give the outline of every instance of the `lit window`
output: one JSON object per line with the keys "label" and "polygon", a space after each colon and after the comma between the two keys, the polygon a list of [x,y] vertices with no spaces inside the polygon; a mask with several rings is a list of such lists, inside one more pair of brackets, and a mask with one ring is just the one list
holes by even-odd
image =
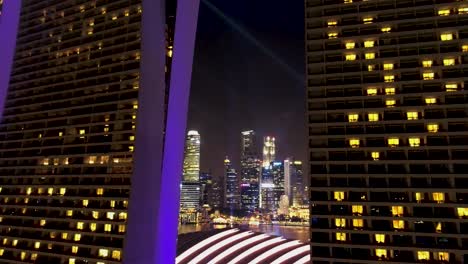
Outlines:
{"label": "lit window", "polygon": [[346,4],[351,3],[354,1],[352,0],[344,0],[345,5]]}
{"label": "lit window", "polygon": [[62,233],[61,235],[62,239],[67,240],[68,238],[68,233]]}
{"label": "lit window", "polygon": [[[115,207],[115,203],[117,203],[113,200],[111,200],[110,203],[110,207],[113,208]],[[115,162],[115,159],[114,158],[114,162],[117,163],[119,162]]]}
{"label": "lit window", "polygon": [[89,202],[87,199],[84,199],[82,202],[83,206],[86,207],[88,206]]}
{"label": "lit window", "polygon": [[68,210],[67,209],[66,216],[70,216],[69,217],[73,216],[73,210]]}
{"label": "lit window", "polygon": [[378,152],[372,152],[371,155],[374,161],[376,161],[380,159],[380,153]]}
{"label": "lit window", "polygon": [[386,89],[385,87],[385,93],[388,95],[394,95],[395,93],[395,88],[391,87],[387,87]]}
{"label": "lit window", "polygon": [[391,147],[395,147],[399,145],[399,139],[397,138],[389,138],[388,141],[388,145]]}
{"label": "lit window", "polygon": [[375,53],[365,53],[365,59],[375,59]]}
{"label": "lit window", "polygon": [[445,87],[447,92],[454,92],[458,90],[458,85],[456,84],[446,84]]}
{"label": "lit window", "polygon": [[372,96],[377,95],[378,91],[376,88],[368,88],[367,91],[367,95]]}
{"label": "lit window", "polygon": [[355,47],[355,42],[347,42],[345,45],[346,49],[354,49]]}
{"label": "lit window", "polygon": [[393,70],[394,68],[394,64],[392,63],[384,63],[383,66],[384,70]]}
{"label": "lit window", "polygon": [[134,146],[128,146],[129,151],[132,152],[134,151]]}
{"label": "lit window", "polygon": [[95,156],[90,156],[85,159],[87,159],[87,163],[90,164],[95,164],[97,159],[97,157]]}
{"label": "lit window", "polygon": [[433,63],[433,61],[431,60],[423,60],[422,62],[422,66],[425,67],[431,67]]}
{"label": "lit window", "polygon": [[74,237],[74,241],[80,241],[81,237],[81,234],[75,234]]}
{"label": "lit window", "polygon": [[339,241],[346,241],[346,233],[344,233],[338,232],[340,233],[336,233],[336,240]]}
{"label": "lit window", "polygon": [[426,98],[425,97],[425,102],[427,105],[431,105],[436,103],[436,98],[430,97]]}
{"label": "lit window", "polygon": [[339,191],[335,191],[334,194],[334,199],[338,201],[340,201],[344,200],[344,192]]}
{"label": "lit window", "polygon": [[376,68],[376,66],[372,64],[371,64],[369,65],[368,66],[368,71],[374,71]]}
{"label": "lit window", "polygon": [[105,232],[111,232],[112,227],[111,224],[105,224],[104,229]]}
{"label": "lit window", "polygon": [[407,120],[417,120],[418,118],[418,112],[416,112],[410,111],[412,112],[407,112]]}
{"label": "lit window", "polygon": [[436,228],[435,229],[437,233],[441,233],[442,231],[442,226],[441,222],[439,222],[436,224]]}
{"label": "lit window", "polygon": [[359,118],[359,115],[357,114],[348,114],[348,121],[351,122],[357,122]]}
{"label": "lit window", "polygon": [[366,48],[370,48],[375,46],[375,41],[373,40],[368,40],[364,41],[364,47]]}
{"label": "lit window", "polygon": [[352,224],[353,222],[353,227],[360,228],[364,227],[363,226],[363,219],[353,219]]}
{"label": "lit window", "polygon": [[451,66],[455,65],[455,59],[451,58],[445,58],[447,59],[443,59],[443,65],[446,66]]}
{"label": "lit window", "polygon": [[115,213],[113,212],[107,212],[107,218],[111,220],[113,220],[115,215]]}
{"label": "lit window", "polygon": [[59,193],[61,196],[65,195],[66,191],[66,188],[61,188],[59,189]]}
{"label": "lit window", "polygon": [[[79,135],[85,135],[85,130],[84,129],[80,129],[79,131]],[[80,136],[80,138],[84,138],[84,136]]]}
{"label": "lit window", "polygon": [[362,215],[363,211],[363,206],[361,205],[352,205],[352,212],[353,214]]}
{"label": "lit window", "polygon": [[393,75],[384,75],[384,81],[387,82],[394,82],[395,80],[395,76]]}
{"label": "lit window", "polygon": [[389,33],[391,31],[391,27],[387,26],[382,28],[381,27],[381,31],[384,33]]}
{"label": "lit window", "polygon": [[98,254],[99,257],[103,257],[105,258],[109,256],[109,250],[105,249],[99,249]]}
{"label": "lit window", "polygon": [[129,141],[134,141],[135,140],[135,136],[131,135],[133,136],[129,136]]}
{"label": "lit window", "polygon": [[112,253],[112,258],[116,260],[120,260],[121,258],[121,252],[118,250],[113,250]]}
{"label": "lit window", "polygon": [[34,248],[37,249],[41,248],[40,247],[40,242],[35,242],[34,244]]}
{"label": "lit window", "polygon": [[89,226],[91,231],[94,232],[96,230],[97,226],[97,224],[95,223],[90,223],[90,225]]}
{"label": "lit window", "polygon": [[69,260],[68,264],[76,264],[75,259],[76,258],[69,258]]}
{"label": "lit window", "polygon": [[100,196],[103,195],[104,191],[103,188],[99,188],[96,190],[96,194]]}
{"label": "lit window", "polygon": [[459,15],[460,14],[464,14],[468,13],[468,7],[459,7],[458,10]]}
{"label": "lit window", "polygon": [[377,257],[382,258],[387,258],[387,250],[385,249],[375,249],[375,253]]}
{"label": "lit window", "polygon": [[333,27],[337,26],[337,21],[335,20],[331,20],[327,22],[328,27]]}
{"label": "lit window", "polygon": [[403,229],[405,228],[404,221],[402,220],[393,220],[393,228],[396,229]]}
{"label": "lit window", "polygon": [[17,246],[18,240],[16,239],[15,238],[12,242],[12,246]]}
{"label": "lit window", "polygon": [[117,14],[114,13],[112,16],[112,20],[116,20],[118,18]]}
{"label": "lit window", "polygon": [[127,213],[126,212],[123,212],[119,213],[119,219],[122,220],[126,220],[127,218]]}
{"label": "lit window", "polygon": [[29,258],[33,261],[35,261],[37,258],[37,253],[33,253],[32,255],[31,253],[31,258]]}
{"label": "lit window", "polygon": [[444,41],[448,41],[453,40],[453,34],[451,33],[442,33],[440,36],[441,40]]}
{"label": "lit window", "polygon": [[379,121],[379,114],[377,113],[368,113],[368,120],[371,122]]}
{"label": "lit window", "polygon": [[349,143],[352,148],[356,148],[359,147],[360,143],[360,140],[358,139],[351,139],[350,138]]}
{"label": "lit window", "polygon": [[437,260],[442,261],[448,262],[449,260],[449,253],[447,252],[437,252]]}
{"label": "lit window", "polygon": [[416,137],[410,137],[408,141],[410,146],[413,147],[419,147],[420,145],[420,138]]}
{"label": "lit window", "polygon": [[365,17],[367,18],[363,18],[363,23],[366,24],[371,24],[373,22],[373,18],[371,17]]}
{"label": "lit window", "polygon": [[438,15],[441,16],[446,16],[450,15],[450,9],[442,9],[438,11]]}
{"label": "lit window", "polygon": [[82,230],[84,227],[84,223],[82,222],[78,222],[77,224],[77,228],[78,230]]}
{"label": "lit window", "polygon": [[432,193],[433,200],[437,202],[438,203],[443,203],[445,200],[445,195],[444,193],[436,192],[437,193]]}
{"label": "lit window", "polygon": [[425,72],[427,73],[423,73],[423,80],[433,80],[434,78],[434,73],[432,72]]}
{"label": "lit window", "polygon": [[389,107],[394,107],[396,103],[397,102],[393,99],[387,99],[385,102],[386,106]]}
{"label": "lit window", "polygon": [[466,45],[462,45],[462,51],[464,52],[468,52],[468,45],[464,44]]}
{"label": "lit window", "polygon": [[336,227],[340,227],[342,228],[346,227],[346,220],[343,218],[336,218],[335,221],[335,225]]}
{"label": "lit window", "polygon": [[419,192],[416,192],[415,195],[415,199],[418,203],[422,201],[424,198],[424,194]]}
{"label": "lit window", "polygon": [[356,54],[347,54],[345,57],[346,61],[352,61],[356,60]]}
{"label": "lit window", "polygon": [[375,234],[375,241],[378,243],[385,243],[385,235],[383,234]]}
{"label": "lit window", "polygon": [[457,213],[460,218],[467,217],[468,217],[468,208],[464,208],[461,207],[457,208]]}
{"label": "lit window", "polygon": [[120,233],[124,233],[126,230],[126,226],[124,225],[119,225],[118,228],[118,232]]}
{"label": "lit window", "polygon": [[92,217],[95,219],[99,219],[99,216],[101,214],[97,211],[92,211]]}
{"label": "lit window", "polygon": [[428,251],[418,251],[417,254],[417,259],[420,260],[430,260],[430,252]]}
{"label": "lit window", "polygon": [[72,253],[76,254],[78,251],[78,246],[72,246]]}
{"label": "lit window", "polygon": [[428,124],[427,127],[427,131],[433,133],[434,133],[438,132],[439,128],[439,125],[437,124]]}
{"label": "lit window", "polygon": [[337,38],[338,37],[338,33],[334,32],[329,32],[328,34],[328,38],[331,39]]}
{"label": "lit window", "polygon": [[403,216],[404,212],[404,210],[403,206],[392,206],[392,212],[393,216]]}
{"label": "lit window", "polygon": [[45,219],[41,219],[40,222],[40,226],[45,226],[46,222],[46,220]]}

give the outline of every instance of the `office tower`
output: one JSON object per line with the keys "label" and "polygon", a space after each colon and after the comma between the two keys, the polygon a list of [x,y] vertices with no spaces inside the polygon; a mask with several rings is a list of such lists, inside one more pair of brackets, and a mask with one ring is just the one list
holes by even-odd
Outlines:
{"label": "office tower", "polygon": [[303,204],[304,188],[303,177],[302,162],[294,159],[295,158],[290,158],[284,161],[284,178],[285,176],[284,183],[285,195],[287,195],[291,206],[299,206]]}
{"label": "office tower", "polygon": [[200,135],[197,131],[191,130],[187,134],[185,145],[182,180],[180,198],[180,210],[179,219],[183,222],[188,222],[192,223],[197,222],[197,214],[200,208],[201,197],[200,174]]}
{"label": "office tower", "polygon": [[212,192],[213,182],[213,180],[211,172],[201,172],[200,175],[200,194],[201,194],[200,198],[201,204],[202,206],[207,205],[212,206],[209,202],[209,193]]}
{"label": "office tower", "polygon": [[279,207],[281,196],[285,194],[284,183],[284,167],[283,162],[271,162],[269,166],[262,167],[262,172],[261,187],[260,192],[261,206],[262,210],[269,212],[276,212]]}
{"label": "office tower", "polygon": [[274,161],[275,159],[276,152],[275,145],[275,139],[276,138],[267,136],[268,137],[264,137],[263,148],[263,160],[262,165],[263,167],[270,166],[270,163]]}
{"label": "office tower", "polygon": [[[150,159],[162,154],[165,91],[168,87],[171,68],[175,6],[171,0],[166,3],[167,11],[146,1],[38,1],[34,0],[14,1],[3,1],[0,26],[2,38],[0,77],[1,102],[5,102],[0,130],[0,213],[0,263],[120,263],[125,238],[130,249],[135,240],[143,253],[151,247],[151,255],[130,250],[124,254],[136,263],[148,263],[146,256],[154,256],[156,230],[167,233],[159,228],[161,214],[147,209],[158,209],[156,196],[160,193],[160,186],[153,184],[160,178],[162,159]],[[13,67],[10,72],[5,53],[13,28],[5,28],[7,24],[14,25],[13,21],[19,21]],[[149,193],[143,188],[142,181],[154,191]],[[133,160],[134,150],[140,154],[138,160]],[[133,199],[129,206],[130,185]],[[149,201],[141,200],[138,193],[142,194]],[[135,217],[143,211],[145,218]],[[126,224],[129,207],[129,218],[131,224]],[[141,240],[135,229],[144,235]],[[179,70],[176,75],[186,75]],[[136,134],[139,139],[134,147]],[[163,202],[167,197],[160,197]]]}
{"label": "office tower", "polygon": [[184,158],[183,173],[183,181],[188,182],[199,182],[200,166],[200,134],[196,131],[192,130],[187,133]]}
{"label": "office tower", "polygon": [[217,176],[213,176],[212,185],[211,191],[208,194],[208,203],[213,209],[218,210],[223,208],[224,204],[224,175],[221,177]]}
{"label": "office tower", "polygon": [[468,5],[464,2],[404,1],[306,0],[307,70],[311,192],[312,263],[356,262],[376,263],[380,260],[402,263],[468,263],[466,236],[468,232],[466,218],[468,214],[466,173],[468,166],[466,97],[464,88],[467,83],[468,21]]}
{"label": "office tower", "polygon": [[240,192],[239,188],[240,182],[239,177],[236,171],[232,166],[231,162],[227,156],[224,162],[225,172],[224,179],[225,183],[224,200],[224,207],[231,210],[236,210],[240,208]]}
{"label": "office tower", "polygon": [[252,212],[259,207],[259,183],[261,167],[261,162],[258,157],[258,153],[256,143],[255,132],[251,130],[241,132],[241,158],[240,171],[241,183],[240,188],[242,209],[248,212]]}

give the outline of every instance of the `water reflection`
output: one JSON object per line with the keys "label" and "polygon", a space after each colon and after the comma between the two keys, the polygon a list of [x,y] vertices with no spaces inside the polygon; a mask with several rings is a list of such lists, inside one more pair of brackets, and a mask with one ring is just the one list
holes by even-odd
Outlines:
{"label": "water reflection", "polygon": [[[282,236],[289,239],[295,239],[299,240],[303,242],[308,242],[310,237],[309,232],[309,227],[299,226],[291,226],[269,225],[251,225],[247,226],[241,226],[240,228],[244,229],[248,229],[257,232],[261,232],[269,235]],[[219,226],[207,224],[201,224],[199,225],[179,225],[179,234],[189,233],[193,232],[208,231],[214,229],[221,229],[227,227],[224,225]]]}

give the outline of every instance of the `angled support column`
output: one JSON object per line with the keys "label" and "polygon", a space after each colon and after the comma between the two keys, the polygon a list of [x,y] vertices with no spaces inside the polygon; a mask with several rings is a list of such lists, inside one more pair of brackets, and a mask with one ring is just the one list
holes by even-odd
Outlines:
{"label": "angled support column", "polygon": [[5,102],[8,90],[14,57],[16,44],[17,33],[19,25],[19,21],[21,6],[21,1],[13,0],[7,0],[3,2],[2,14],[0,16],[0,38],[1,42],[0,47],[0,117],[2,116]]}
{"label": "angled support column", "polygon": [[164,79],[165,55],[165,0],[143,0],[142,33],[142,49],[141,72],[134,166],[129,206],[129,214],[123,258],[125,264],[167,264],[174,263],[176,255],[179,202],[180,196],[179,189],[182,170],[185,135],[196,31],[198,16],[199,0],[178,0],[174,44],[174,52],[172,64],[166,130],[164,132],[164,103],[165,83]]}

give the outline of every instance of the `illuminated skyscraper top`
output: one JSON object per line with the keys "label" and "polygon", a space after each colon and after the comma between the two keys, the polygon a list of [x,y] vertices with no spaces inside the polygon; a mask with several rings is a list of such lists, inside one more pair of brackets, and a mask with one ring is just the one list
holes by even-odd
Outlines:
{"label": "illuminated skyscraper top", "polygon": [[275,143],[275,139],[274,137],[266,136],[268,137],[264,137],[263,156],[263,166],[269,166],[271,162],[273,162],[275,159],[276,150]]}
{"label": "illuminated skyscraper top", "polygon": [[199,182],[200,162],[200,134],[196,131],[192,130],[187,133],[184,159],[183,174],[183,182]]}

